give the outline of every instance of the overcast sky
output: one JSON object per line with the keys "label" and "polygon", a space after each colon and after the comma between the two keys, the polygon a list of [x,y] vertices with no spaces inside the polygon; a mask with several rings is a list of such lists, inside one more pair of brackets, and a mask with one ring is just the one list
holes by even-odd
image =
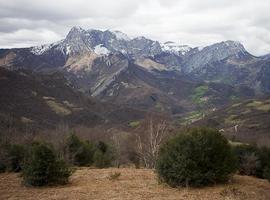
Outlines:
{"label": "overcast sky", "polygon": [[270,0],[41,0],[0,0],[0,48],[23,47],[36,45],[53,42],[64,38],[67,33],[72,26],[80,26],[85,29],[95,28],[104,30],[108,29],[119,30],[133,36],[143,35],[162,42],[169,41],[174,41],[183,44],[187,44],[191,46],[203,46],[224,40],[236,40],[241,42],[249,51],[255,55],[262,55],[270,52]]}

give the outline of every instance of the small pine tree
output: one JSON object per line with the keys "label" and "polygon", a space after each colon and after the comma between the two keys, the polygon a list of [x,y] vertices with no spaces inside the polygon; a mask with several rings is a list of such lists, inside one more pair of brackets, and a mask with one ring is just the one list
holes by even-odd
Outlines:
{"label": "small pine tree", "polygon": [[171,139],[161,147],[158,158],[156,170],[157,170],[160,180],[165,182],[172,186],[202,186],[222,182],[226,182],[235,170],[236,166],[234,157],[227,139],[216,130],[205,128],[197,128],[199,129],[194,129],[186,133],[177,135],[177,136]]}
{"label": "small pine tree", "polygon": [[75,154],[74,157],[75,164],[77,164],[79,166],[88,166],[92,164],[93,164],[93,159],[95,148],[94,150],[94,145],[88,141],[83,141],[85,142],[82,142],[81,146]]}
{"label": "small pine tree", "polygon": [[76,154],[76,153],[81,146],[82,144],[81,140],[80,140],[76,134],[72,133],[72,135],[71,133],[67,139],[67,143],[66,145],[69,152],[69,153],[73,154],[71,156],[74,154]]}
{"label": "small pine tree", "polygon": [[97,143],[97,148],[94,154],[94,163],[95,167],[99,168],[103,168],[110,167],[113,160],[113,152],[110,146],[105,143],[101,141]]}
{"label": "small pine tree", "polygon": [[8,163],[8,167],[10,171],[17,172],[21,171],[25,154],[26,151],[24,146],[22,145],[16,144],[12,144],[14,145],[9,145],[7,148]]}
{"label": "small pine tree", "polygon": [[35,142],[30,148],[28,153],[23,167],[22,176],[26,185],[37,186],[49,185],[58,184],[64,184],[68,182],[68,179],[71,174],[71,171],[64,161],[57,158],[56,154],[52,148],[52,147],[47,144],[43,143]]}
{"label": "small pine tree", "polygon": [[108,151],[109,147],[105,142],[101,141],[99,141],[97,145],[97,149],[101,151],[102,153],[106,153]]}
{"label": "small pine tree", "polygon": [[68,137],[67,142],[66,148],[69,156],[69,160],[70,160],[72,164],[80,166],[88,166],[92,164],[93,164],[93,157],[95,149],[94,145],[90,142],[88,141],[84,141],[80,140],[78,136],[74,134],[72,134]]}
{"label": "small pine tree", "polygon": [[268,166],[264,168],[263,173],[263,178],[267,179],[270,183],[270,166]]}
{"label": "small pine tree", "polygon": [[18,144],[2,144],[0,148],[0,160],[2,170],[0,170],[0,171],[4,172],[6,170],[12,172],[17,172],[21,171],[22,166],[25,154],[25,146]]}
{"label": "small pine tree", "polygon": [[2,173],[6,171],[7,167],[7,157],[6,144],[1,144],[0,142],[0,173]]}
{"label": "small pine tree", "polygon": [[3,161],[0,160],[0,173],[2,173],[6,171],[6,166]]}
{"label": "small pine tree", "polygon": [[259,149],[259,153],[260,165],[258,169],[257,170],[257,176],[261,178],[268,179],[270,182],[270,148],[268,147],[263,147]]}
{"label": "small pine tree", "polygon": [[241,144],[243,145],[237,145],[233,147],[234,153],[236,155],[237,159],[237,168],[240,174],[246,175],[250,175],[255,176],[259,178],[262,178],[270,180],[270,148],[268,147],[259,147],[251,145],[245,144]]}
{"label": "small pine tree", "polygon": [[255,176],[260,165],[261,165],[259,157],[259,152],[257,147],[245,144],[240,144],[242,145],[237,145],[233,146],[233,151],[236,156],[237,160],[237,167],[239,174],[244,175],[253,175]]}

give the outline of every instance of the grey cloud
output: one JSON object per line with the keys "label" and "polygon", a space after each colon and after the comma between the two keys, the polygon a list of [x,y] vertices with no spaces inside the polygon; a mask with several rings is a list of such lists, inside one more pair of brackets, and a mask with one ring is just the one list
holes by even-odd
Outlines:
{"label": "grey cloud", "polygon": [[96,1],[88,0],[73,0],[69,1],[65,0],[48,0],[44,1],[26,0],[14,0],[10,1],[1,2],[0,17],[16,17],[28,18],[34,20],[63,20],[78,19],[88,17],[111,17],[116,18],[121,17],[125,17],[132,13],[139,4],[134,1],[134,3],[129,3],[127,4],[125,0],[110,1],[106,0],[100,0]]}
{"label": "grey cloud", "polygon": [[23,29],[22,29],[15,32],[7,33],[2,33],[0,39],[0,43],[2,48],[7,48],[24,47],[36,45],[40,45],[44,43],[48,43],[52,41],[56,41],[60,39],[62,37],[56,33],[50,30],[44,29],[31,30]]}

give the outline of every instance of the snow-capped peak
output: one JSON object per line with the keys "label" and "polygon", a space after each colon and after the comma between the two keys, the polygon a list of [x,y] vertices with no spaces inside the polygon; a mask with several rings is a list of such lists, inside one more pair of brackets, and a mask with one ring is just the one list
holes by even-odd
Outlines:
{"label": "snow-capped peak", "polygon": [[68,34],[67,33],[66,39],[71,40],[75,38],[77,38],[81,37],[81,35],[86,31],[80,27],[76,26],[75,26],[73,27],[72,27]]}
{"label": "snow-capped peak", "polygon": [[163,51],[168,52],[179,54],[185,55],[187,52],[191,50],[191,47],[190,47],[186,45],[181,45],[174,42],[169,41],[167,42],[166,42],[162,44],[161,45]]}
{"label": "snow-capped peak", "polygon": [[50,45],[46,44],[45,45],[35,46],[31,48],[31,53],[35,54],[36,55],[41,55],[49,49],[50,49]]}
{"label": "snow-capped peak", "polygon": [[133,38],[135,40],[146,40],[146,37],[142,36],[138,36]]}
{"label": "snow-capped peak", "polygon": [[244,47],[241,43],[237,41],[228,40],[226,41],[221,42],[217,43],[216,43],[207,47],[209,50],[209,48],[214,49],[212,48],[222,50],[227,52],[227,54],[231,54],[230,55],[239,53],[240,52],[244,53],[245,55],[246,51]]}
{"label": "snow-capped peak", "polygon": [[228,41],[224,41],[224,43],[228,46],[232,46],[230,45],[237,46],[242,46],[242,44],[238,41],[226,40]]}
{"label": "snow-capped peak", "polygon": [[75,26],[71,28],[70,32],[75,32],[73,31],[80,32],[84,31],[84,29],[82,29],[82,28],[78,26]]}
{"label": "snow-capped peak", "polygon": [[98,55],[108,55],[110,52],[107,48],[102,45],[104,44],[100,44],[94,47],[94,52]]}
{"label": "snow-capped peak", "polygon": [[45,53],[45,52],[49,50],[53,47],[57,45],[63,41],[63,40],[50,44],[46,44],[38,46],[31,47],[31,50],[30,50],[32,54],[37,55],[41,55]]}
{"label": "snow-capped peak", "polygon": [[130,37],[126,34],[120,31],[114,30],[116,31],[111,31],[116,37],[118,40],[128,40],[126,41],[130,40]]}
{"label": "snow-capped peak", "polygon": [[199,51],[201,51],[206,47],[202,46],[199,46],[197,47]]}

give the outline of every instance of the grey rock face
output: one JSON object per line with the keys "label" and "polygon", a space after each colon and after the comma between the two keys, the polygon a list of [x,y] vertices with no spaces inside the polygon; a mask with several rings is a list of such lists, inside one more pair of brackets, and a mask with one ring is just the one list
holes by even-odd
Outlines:
{"label": "grey rock face", "polygon": [[151,57],[162,52],[159,42],[148,39],[144,37],[139,37],[131,39],[123,33],[119,31],[108,31],[110,30],[103,31],[91,29],[89,30],[84,30],[79,27],[73,27],[68,34],[65,39],[57,43],[49,45],[38,47],[33,48],[32,52],[37,55],[41,55],[49,51],[53,48],[61,52],[66,55],[72,54],[76,54],[94,50],[96,46],[101,45],[113,53],[120,52],[125,55],[131,58],[146,57]]}
{"label": "grey rock face", "polygon": [[270,93],[270,77],[269,79],[270,75],[270,60],[269,60],[263,64],[259,73],[257,74],[256,81],[259,82],[260,86],[263,90],[263,92],[265,92]]}
{"label": "grey rock face", "polygon": [[128,54],[135,57],[136,58],[142,56],[146,56],[153,57],[153,56],[162,52],[161,46],[160,46],[159,42],[147,39],[148,38],[142,37],[138,37],[128,42]]}
{"label": "grey rock face", "polygon": [[230,56],[236,56],[240,58],[242,56],[249,54],[245,49],[241,43],[233,41],[227,41],[219,43],[209,46],[205,47],[202,49],[197,48],[193,50],[190,54],[185,57],[185,64],[184,62],[185,67],[184,71],[187,72],[191,72],[196,69],[201,68],[205,65],[213,62],[220,61]]}

